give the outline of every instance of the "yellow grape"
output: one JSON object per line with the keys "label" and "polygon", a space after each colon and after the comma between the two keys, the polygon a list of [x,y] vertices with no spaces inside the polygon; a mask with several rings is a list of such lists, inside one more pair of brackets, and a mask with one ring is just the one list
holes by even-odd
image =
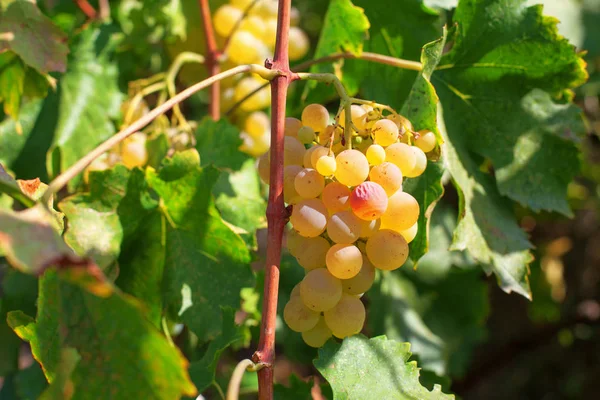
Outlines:
{"label": "yellow grape", "polygon": [[122,142],[121,145],[120,152],[122,159],[124,165],[129,168],[140,167],[145,165],[148,159],[148,155],[146,149],[146,139],[147,137],[144,133],[136,132]]}
{"label": "yellow grape", "polygon": [[302,123],[299,119],[291,117],[286,117],[285,122],[284,131],[284,135],[287,136],[291,136],[297,138],[298,130],[302,127]]}
{"label": "yellow grape", "polygon": [[259,16],[263,18],[263,19],[268,18],[273,18],[277,16],[278,6],[277,1],[271,0],[259,0],[257,4],[250,10],[250,14]]}
{"label": "yellow grape", "polygon": [[323,202],[330,213],[335,213],[346,210],[350,209],[349,198],[351,194],[351,190],[346,186],[338,182],[331,182],[325,186],[321,197]]}
{"label": "yellow grape", "polygon": [[315,326],[311,329],[302,333],[302,337],[305,343],[309,346],[316,348],[322,347],[332,335],[331,331],[325,322],[323,317],[321,317]]}
{"label": "yellow grape", "polygon": [[335,178],[340,182],[348,186],[356,186],[365,181],[369,173],[369,164],[364,154],[357,150],[344,150],[336,156],[336,162],[337,166],[335,174]]}
{"label": "yellow grape", "polygon": [[243,141],[243,142],[239,149],[244,152],[253,156],[256,157],[260,156],[269,150],[270,144],[270,135],[265,132],[262,136],[255,138],[251,136],[245,132],[241,132],[240,137]]}
{"label": "yellow grape", "polygon": [[430,131],[426,130],[421,130],[423,131],[419,131],[419,137],[415,141],[415,145],[419,148],[424,152],[427,153],[433,150],[437,144],[437,140],[434,133]]}
{"label": "yellow grape", "polygon": [[394,143],[386,148],[386,161],[390,162],[396,165],[401,171],[404,177],[414,169],[416,163],[416,157],[410,146],[404,143]]}
{"label": "yellow grape", "polygon": [[356,246],[349,244],[335,244],[328,249],[326,256],[326,265],[329,272],[335,277],[339,279],[348,279],[357,275],[362,267],[362,255],[360,251]]}
{"label": "yellow grape", "polygon": [[253,0],[230,0],[229,3],[239,9],[243,11],[244,11],[255,1]]}
{"label": "yellow grape", "polygon": [[[364,129],[365,124],[366,120],[366,112],[361,106],[357,105],[351,105],[351,122],[355,125],[357,129]],[[345,108],[340,112],[339,119],[339,125],[344,128],[346,122],[345,118],[346,112],[345,114]]]}
{"label": "yellow grape", "polygon": [[337,304],[342,296],[342,288],[341,281],[333,276],[326,268],[318,268],[308,272],[300,284],[300,292],[301,298],[305,305],[310,309],[319,312],[329,310]]}
{"label": "yellow grape", "polygon": [[427,166],[427,157],[423,151],[419,148],[415,146],[411,146],[411,149],[415,155],[416,161],[415,167],[409,172],[406,176],[410,178],[420,176],[425,170]]}
{"label": "yellow grape", "polygon": [[313,169],[304,168],[296,175],[294,183],[296,190],[300,196],[307,199],[314,198],[320,195],[323,190],[325,185],[325,181],[322,175]]}
{"label": "yellow grape", "polygon": [[313,169],[316,169],[316,166],[318,159],[329,154],[329,149],[325,147],[319,146],[313,146],[314,150],[311,153],[311,165]]}
{"label": "yellow grape", "polygon": [[284,136],[284,166],[293,165],[303,165],[303,160],[306,150],[303,144],[297,139],[293,137],[289,136]]}
{"label": "yellow grape", "polygon": [[310,42],[308,37],[305,32],[301,29],[297,27],[292,26],[289,30],[289,46],[288,44],[289,60],[294,61],[301,59],[306,56],[309,50],[310,46]]}
{"label": "yellow grape", "polygon": [[327,325],[331,330],[333,335],[341,339],[359,333],[363,327],[366,315],[365,307],[359,298],[347,294],[343,294],[339,302],[332,308],[324,312],[324,318]]}
{"label": "yellow grape", "polygon": [[376,220],[369,221],[365,220],[361,220],[361,228],[360,237],[363,238],[367,238],[371,236],[377,231],[379,230],[381,225],[381,221],[380,219],[376,219]]}
{"label": "yellow grape", "polygon": [[267,152],[258,158],[258,165],[257,169],[258,169],[259,176],[263,183],[268,184],[270,183],[270,154],[271,153]]}
{"label": "yellow grape", "polygon": [[270,48],[273,49],[276,43],[277,31],[277,18],[269,18],[264,21],[265,29],[265,35],[263,38],[264,43]]}
{"label": "yellow grape", "polygon": [[291,165],[284,167],[283,191],[284,197],[284,201],[289,204],[294,204],[302,199],[295,189],[295,178],[298,173],[302,170],[302,167],[298,165]]}
{"label": "yellow grape", "polygon": [[327,224],[327,233],[330,239],[336,243],[349,244],[353,243],[358,239],[361,232],[361,220],[350,211],[339,211],[331,216]]}
{"label": "yellow grape", "polygon": [[[261,40],[265,37],[266,29],[262,19],[258,16],[250,15],[243,19],[240,25],[239,29],[242,31],[246,31],[250,33],[255,37]],[[262,42],[260,43],[264,46]]]}
{"label": "yellow grape", "polygon": [[213,19],[213,23],[216,31],[219,35],[223,37],[227,37],[231,32],[237,23],[243,16],[243,12],[239,9],[233,6],[227,4],[218,8],[214,14]]}
{"label": "yellow grape", "polygon": [[409,251],[407,242],[401,234],[395,231],[387,229],[381,229],[368,239],[366,245],[366,254],[369,260],[376,268],[384,270],[393,270],[402,266],[408,258]]}
{"label": "yellow grape", "polygon": [[251,137],[256,138],[262,137],[265,132],[269,133],[270,127],[270,122],[269,118],[266,113],[261,111],[257,111],[252,113],[245,119],[243,127],[244,131],[248,133]]}
{"label": "yellow grape", "polygon": [[[240,109],[247,112],[259,110],[267,107],[270,103],[270,91],[268,86],[261,89],[240,104]],[[234,98],[236,102],[240,102],[248,95],[258,89],[263,85],[263,82],[253,77],[247,77],[240,80],[235,87],[235,93]]]}
{"label": "yellow grape", "polygon": [[373,144],[368,146],[366,152],[366,156],[369,164],[374,166],[379,165],[385,161],[386,154],[384,149],[381,145],[377,144]]}
{"label": "yellow grape", "polygon": [[362,266],[358,274],[351,278],[342,280],[342,286],[343,292],[354,296],[362,294],[369,290],[373,283],[375,278],[375,268],[365,255],[362,255],[363,261]]}
{"label": "yellow grape", "polygon": [[384,189],[388,197],[392,195],[402,188],[403,176],[401,170],[396,165],[389,162],[385,162],[381,164],[373,167],[370,172],[369,177],[370,181],[377,183]]}
{"label": "yellow grape", "polygon": [[327,209],[321,200],[317,199],[304,199],[294,205],[290,221],[292,225],[302,236],[309,237],[314,237],[318,236],[325,231],[328,216]]}
{"label": "yellow grape", "polygon": [[303,159],[303,166],[306,168],[313,168],[311,160],[311,156],[313,151],[317,148],[317,146],[313,146],[311,147],[305,151]]}
{"label": "yellow grape", "polygon": [[382,146],[388,146],[398,141],[399,133],[398,128],[395,123],[387,119],[381,119],[373,124],[372,130],[376,143]]}
{"label": "yellow grape", "polygon": [[334,174],[336,170],[337,165],[334,157],[326,155],[319,158],[316,163],[316,168],[319,173],[323,176],[330,176]]}
{"label": "yellow grape", "polygon": [[391,114],[386,117],[386,119],[393,121],[399,129],[399,131],[400,135],[404,135],[407,131],[411,131],[413,130],[413,126],[411,122],[406,118],[399,114]]}
{"label": "yellow grape", "polygon": [[335,129],[335,125],[328,125],[323,131],[319,133],[318,138],[318,143],[323,146],[328,146],[329,143],[332,137],[332,135]]}
{"label": "yellow grape", "polygon": [[405,239],[408,243],[412,242],[416,236],[418,232],[418,223],[417,221],[414,225],[407,229],[399,232]]}
{"label": "yellow grape", "polygon": [[302,236],[294,229],[290,229],[286,231],[286,246],[291,255],[295,257],[300,253],[309,239]]}
{"label": "yellow grape", "polygon": [[314,131],[318,133],[326,129],[329,124],[329,120],[330,118],[329,113],[325,107],[319,104],[310,104],[305,107],[302,113],[301,119],[303,125],[311,127]]}
{"label": "yellow grape", "polygon": [[369,221],[378,219],[383,215],[387,208],[388,204],[388,198],[386,192],[378,183],[368,181],[362,183],[354,188],[350,197],[350,203],[353,213],[360,219]]}
{"label": "yellow grape", "polygon": [[297,332],[303,332],[311,329],[316,325],[320,318],[320,314],[310,309],[304,305],[301,298],[297,297],[291,297],[287,304],[285,306],[283,314],[284,320],[290,329]]}
{"label": "yellow grape", "polygon": [[230,60],[236,64],[249,64],[260,63],[269,56],[269,49],[257,38],[250,32],[241,30],[237,30],[232,36],[227,49],[227,54]]}
{"label": "yellow grape", "polygon": [[398,232],[410,228],[413,224],[417,222],[420,211],[419,205],[416,199],[408,193],[399,191],[389,198],[388,207],[386,211],[381,217],[382,229],[392,229]]}
{"label": "yellow grape", "polygon": [[296,297],[301,298],[300,295],[300,283],[296,284],[290,293],[290,298]]}
{"label": "yellow grape", "polygon": [[307,238],[301,242],[301,248],[297,249],[296,259],[301,266],[307,270],[311,270],[324,267],[326,264],[326,255],[331,246],[327,240],[321,236]]}
{"label": "yellow grape", "polygon": [[300,142],[304,144],[308,144],[312,143],[315,139],[315,133],[313,129],[307,126],[302,126],[297,133],[297,136]]}

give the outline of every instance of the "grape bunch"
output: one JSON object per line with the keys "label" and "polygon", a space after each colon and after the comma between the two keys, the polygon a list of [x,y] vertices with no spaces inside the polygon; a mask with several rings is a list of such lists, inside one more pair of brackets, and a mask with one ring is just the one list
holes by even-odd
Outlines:
{"label": "grape bunch", "polygon": [[[402,189],[403,179],[417,177],[425,171],[428,161],[426,153],[433,151],[437,145],[436,136],[430,131],[414,132],[410,121],[387,107],[367,104],[351,106],[352,149],[344,144],[345,116],[344,109],[335,119],[336,123],[330,125],[330,116],[326,108],[317,104],[310,104],[303,110],[301,119],[286,118],[284,149],[284,201],[292,206],[290,221],[292,228],[287,234],[287,248],[305,270],[306,276],[293,290],[284,310],[284,320],[291,329],[301,333],[305,342],[312,347],[320,347],[332,336],[343,338],[361,332],[367,313],[360,298],[373,284],[376,270],[393,270],[402,266],[408,258],[409,252],[408,244],[416,237],[420,207],[416,199]],[[269,151],[259,158],[258,169],[261,179],[268,184],[269,172]]]}

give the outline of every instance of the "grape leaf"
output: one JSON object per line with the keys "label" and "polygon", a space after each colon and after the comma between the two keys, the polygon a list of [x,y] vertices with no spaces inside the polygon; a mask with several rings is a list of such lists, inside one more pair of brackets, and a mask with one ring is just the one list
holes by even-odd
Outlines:
{"label": "grape leaf", "polygon": [[17,0],[10,3],[3,12],[0,21],[0,53],[7,50],[11,50],[20,56],[26,64],[36,69],[39,73],[44,74],[55,71],[64,72],[66,68],[67,55],[69,50],[65,43],[66,35],[47,17],[40,11],[35,2],[24,0]]}
{"label": "grape leaf", "polygon": [[[34,125],[42,107],[42,101],[34,100],[23,105],[17,118],[5,118],[0,124],[0,163],[10,168],[15,160],[16,160],[33,130]],[[20,126],[20,134],[18,131],[18,126]]]}
{"label": "grape leaf", "polygon": [[41,395],[48,386],[46,379],[40,365],[37,363],[33,363],[32,365],[18,372],[15,377],[15,381],[17,392],[22,400],[39,400]]}
{"label": "grape leaf", "polygon": [[452,49],[442,58],[432,79],[444,108],[445,121],[450,142],[462,142],[462,147],[489,159],[494,168],[498,192],[536,211],[543,210],[557,211],[570,216],[570,210],[566,200],[566,186],[579,171],[578,151],[575,144],[585,131],[579,109],[574,105],[554,103],[552,97],[564,94],[566,90],[582,84],[587,78],[582,58],[566,40],[557,35],[556,19],[541,16],[542,6],[526,7],[524,0],[500,2],[488,0],[468,0],[460,2],[453,20],[458,23]]}
{"label": "grape leaf", "polygon": [[240,169],[249,156],[238,149],[243,140],[239,137],[239,129],[226,120],[222,119],[216,122],[207,117],[200,122],[196,132],[196,148],[201,155],[201,166],[212,165],[218,168],[223,168],[236,171]]}
{"label": "grape leaf", "polygon": [[431,393],[420,384],[417,363],[408,361],[411,355],[409,351],[411,345],[390,340],[383,336],[367,339],[363,334],[346,338],[341,344],[330,340],[319,350],[319,357],[314,361],[314,365],[333,387],[334,400],[345,400],[374,398],[403,400],[454,399],[453,395],[444,394],[437,385]]}
{"label": "grape leaf", "polygon": [[285,386],[280,384],[275,384],[273,388],[273,396],[275,400],[285,400],[289,399],[300,400],[312,400],[313,398],[311,391],[313,386],[312,382],[305,382],[300,379],[296,374],[292,374],[289,379],[289,386]]}
{"label": "grape leaf", "polygon": [[[121,94],[118,88],[118,72],[116,64],[112,59],[117,40],[108,26],[98,28],[88,27],[75,38],[72,49],[73,49],[68,70],[59,83],[59,94],[58,119],[54,134],[53,143],[48,153],[47,167],[50,175],[55,176],[62,172],[115,132],[115,128],[111,120],[118,116]],[[69,181],[69,188],[73,189],[79,183],[81,176]]]}

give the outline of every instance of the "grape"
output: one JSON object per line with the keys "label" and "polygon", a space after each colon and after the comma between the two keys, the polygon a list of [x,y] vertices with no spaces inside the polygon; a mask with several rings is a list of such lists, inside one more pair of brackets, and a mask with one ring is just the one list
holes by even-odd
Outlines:
{"label": "grape", "polygon": [[[352,122],[356,127],[358,129],[363,129],[366,121],[366,111],[361,107],[357,105],[351,105],[351,118]],[[345,107],[341,112],[339,116],[339,125],[345,129]]]}
{"label": "grape", "polygon": [[389,198],[388,208],[381,218],[382,225],[382,229],[392,229],[398,232],[410,228],[415,223],[417,222],[420,211],[419,205],[416,199],[409,194],[404,192],[398,191]]}
{"label": "grape", "polygon": [[298,26],[300,22],[301,17],[300,12],[296,7],[291,7],[290,12],[290,25],[293,26]]}
{"label": "grape", "polygon": [[[240,104],[240,109],[244,111],[249,112],[262,109],[266,107],[270,104],[270,91],[268,87],[264,87]],[[240,80],[236,85],[234,98],[236,102],[239,102],[248,95],[261,87],[264,83],[253,77],[247,77]]]}
{"label": "grape", "polygon": [[336,213],[340,211],[348,210],[350,207],[349,198],[351,194],[350,189],[346,186],[338,182],[331,182],[325,186],[321,197],[323,202],[328,210],[332,213]]}
{"label": "grape", "polygon": [[255,1],[253,0],[229,0],[230,4],[243,11],[244,11]]}
{"label": "grape", "polygon": [[321,317],[315,326],[311,329],[302,333],[302,337],[305,343],[310,346],[316,348],[322,347],[332,335],[332,333],[328,326],[327,326],[323,317]]}
{"label": "grape", "polygon": [[324,311],[330,309],[336,305],[342,296],[342,288],[341,281],[333,276],[326,268],[319,268],[308,272],[300,284],[300,292],[302,300],[307,307],[315,311]]}
{"label": "grape", "polygon": [[283,314],[284,320],[289,327],[294,331],[299,332],[303,332],[311,329],[316,325],[320,318],[320,314],[305,306],[301,298],[296,297],[292,297],[285,306]]}
{"label": "grape", "polygon": [[237,23],[243,16],[243,12],[239,9],[233,6],[229,5],[223,5],[216,10],[213,17],[213,23],[216,31],[219,35],[223,37],[227,37],[231,32]]}
{"label": "grape", "polygon": [[327,209],[321,200],[317,199],[306,199],[300,201],[294,206],[290,220],[293,226],[302,236],[309,237],[314,237],[318,236],[325,231],[328,216]]}
{"label": "grape", "polygon": [[337,169],[336,167],[335,178],[340,182],[348,186],[356,186],[365,181],[369,173],[369,164],[364,154],[357,150],[345,150],[337,155],[336,159]]}
{"label": "grape", "polygon": [[[261,39],[265,37],[266,31],[263,21],[259,16],[250,15],[245,18],[242,21],[239,28],[240,31],[245,31],[251,33],[255,38]],[[261,43],[263,46],[265,44]]]}
{"label": "grape", "polygon": [[378,183],[369,181],[359,184],[352,192],[350,199],[350,203],[353,213],[358,217],[364,220],[375,220],[382,216],[386,210],[388,205],[388,198],[386,192]]}
{"label": "grape", "polygon": [[326,263],[326,255],[331,247],[328,241],[324,238],[320,236],[310,238],[305,238],[301,243],[301,248],[297,249],[296,259],[301,266],[307,270],[313,270],[313,269],[325,267]]}
{"label": "grape", "polygon": [[419,137],[415,141],[415,145],[419,148],[426,153],[432,151],[436,147],[437,141],[434,133],[430,131],[426,130],[421,130],[423,131],[419,131]]}
{"label": "grape", "polygon": [[249,11],[251,15],[257,15],[263,18],[263,19],[268,18],[273,18],[277,16],[278,6],[278,2],[271,0],[259,0],[255,6]]}
{"label": "grape", "polygon": [[330,239],[336,243],[350,244],[356,241],[359,237],[361,230],[361,220],[350,211],[339,211],[331,216],[327,224],[327,233]]}
{"label": "grape", "polygon": [[305,168],[298,173],[295,178],[294,184],[296,190],[300,196],[307,199],[314,198],[320,195],[323,190],[325,185],[325,181],[322,175],[313,169]]}
{"label": "grape", "polygon": [[313,169],[316,169],[316,165],[319,158],[329,155],[329,149],[325,147],[319,146],[314,146],[314,150],[311,153],[311,165]]}
{"label": "grape", "polygon": [[330,247],[326,254],[326,266],[330,273],[335,277],[339,279],[348,279],[357,275],[362,267],[362,255],[360,251],[356,246],[349,244],[335,244]]}
{"label": "grape", "polygon": [[285,136],[289,136],[296,137],[297,139],[297,134],[299,130],[302,126],[302,122],[296,118],[291,117],[287,117],[285,120],[284,133]]}
{"label": "grape", "polygon": [[381,229],[368,239],[366,245],[366,254],[370,262],[377,268],[384,270],[393,270],[402,266],[408,257],[409,251],[407,242],[402,235],[395,231],[387,229]]}
{"label": "grape", "polygon": [[344,293],[338,303],[332,308],[324,312],[324,319],[327,325],[331,330],[333,335],[341,339],[342,338],[356,334],[360,332],[365,321],[366,313],[364,306],[360,299]]}
{"label": "grape", "polygon": [[302,250],[305,246],[307,240],[310,240],[302,236],[294,229],[291,229],[286,232],[286,242],[287,248],[290,253],[291,254],[296,257]]}
{"label": "grape", "polygon": [[277,31],[277,18],[269,18],[264,20],[265,34],[263,38],[264,43],[270,48],[273,49],[276,43]]}
{"label": "grape", "polygon": [[423,151],[419,148],[415,146],[411,146],[411,150],[415,153],[416,162],[415,167],[405,176],[410,177],[416,177],[422,175],[425,170],[427,166],[427,157]]}
{"label": "grape", "polygon": [[257,167],[260,179],[266,184],[269,184],[270,176],[270,154],[271,153],[267,152],[266,153],[259,157],[258,162],[258,167]]}
{"label": "grape", "polygon": [[335,129],[336,129],[334,125],[328,125],[323,131],[319,132],[318,137],[318,143],[323,146],[324,146],[328,145],[332,137],[332,135]]}
{"label": "grape", "polygon": [[260,156],[265,153],[269,150],[270,142],[270,134],[266,133],[259,137],[254,138],[247,133],[243,132],[239,135],[243,142],[239,149],[244,152],[251,155],[256,157]]}
{"label": "grape", "polygon": [[297,133],[298,140],[302,143],[304,144],[308,144],[312,143],[315,139],[315,133],[313,129],[307,126],[302,126]]}
{"label": "grape", "polygon": [[406,118],[398,114],[391,114],[386,117],[389,120],[393,121],[399,129],[399,133],[400,135],[404,135],[407,131],[412,131],[413,129],[412,123]]}
{"label": "grape", "polygon": [[371,236],[377,231],[380,229],[381,223],[380,219],[376,219],[378,220],[367,221],[365,220],[361,220],[361,227],[360,238],[367,238]]}
{"label": "grape", "polygon": [[290,293],[290,299],[294,297],[296,297],[300,298],[300,283],[296,284]]}
{"label": "grape", "polygon": [[252,113],[245,119],[244,124],[244,131],[248,133],[251,137],[255,138],[259,138],[264,135],[265,132],[269,132],[270,128],[270,123],[269,118],[263,111],[257,111]]}
{"label": "grape", "polygon": [[319,173],[323,176],[330,176],[334,174],[337,166],[335,158],[327,155],[319,158],[316,163],[316,168]]}
{"label": "grape", "polygon": [[416,236],[418,231],[418,222],[414,224],[414,225],[407,229],[399,232],[405,239],[408,243],[412,242]]}
{"label": "grape", "polygon": [[301,28],[291,26],[289,30],[289,44],[288,46],[289,58],[292,62],[303,58],[308,53],[310,46],[310,42],[308,37],[305,32]]}
{"label": "grape", "polygon": [[373,124],[372,130],[376,143],[382,146],[388,146],[398,141],[399,133],[398,128],[395,123],[387,119],[381,119]]}
{"label": "grape", "polygon": [[311,127],[317,133],[322,131],[326,129],[327,125],[329,125],[329,114],[326,108],[319,104],[310,104],[304,108],[301,118],[303,125]]}
{"label": "grape", "polygon": [[284,166],[293,165],[297,165],[299,166],[303,164],[303,160],[304,156],[306,150],[303,144],[297,139],[293,137],[289,136],[284,136]]}
{"label": "grape", "polygon": [[342,286],[343,292],[352,295],[358,295],[364,293],[369,290],[373,283],[375,278],[375,269],[367,257],[363,255],[363,261],[361,269],[357,275],[349,279],[342,279]]}
{"label": "grape", "polygon": [[373,167],[370,172],[369,177],[370,181],[377,183],[384,189],[388,197],[392,195],[402,188],[403,177],[400,169],[396,165],[389,162],[385,162],[381,164]]}
{"label": "grape", "polygon": [[140,167],[145,165],[148,159],[148,155],[146,149],[146,140],[147,136],[141,132],[136,132],[130,136],[121,143],[120,151],[123,163],[128,168]]}
{"label": "grape", "polygon": [[311,147],[305,151],[303,159],[303,166],[306,168],[313,168],[311,160],[311,156],[313,151],[317,148],[317,146],[313,146]]}
{"label": "grape", "polygon": [[250,32],[241,30],[238,30],[233,33],[227,49],[227,54],[230,60],[236,64],[250,64],[259,63],[267,57],[269,53],[269,49],[265,46],[263,42],[257,38]]}
{"label": "grape", "polygon": [[396,165],[401,171],[404,177],[413,170],[416,164],[416,157],[410,146],[404,143],[394,143],[386,148],[386,161],[390,162]]}
{"label": "grape", "polygon": [[366,152],[366,156],[369,164],[374,166],[379,165],[385,161],[386,154],[384,148],[380,145],[376,144],[372,144],[367,148]]}
{"label": "grape", "polygon": [[289,204],[295,204],[302,199],[295,189],[295,178],[298,173],[302,170],[302,167],[298,165],[291,165],[284,167],[283,191],[284,197],[284,201]]}

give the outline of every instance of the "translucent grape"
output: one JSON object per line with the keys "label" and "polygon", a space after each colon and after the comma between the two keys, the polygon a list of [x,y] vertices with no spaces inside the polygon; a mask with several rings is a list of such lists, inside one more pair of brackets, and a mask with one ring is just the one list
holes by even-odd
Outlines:
{"label": "translucent grape", "polygon": [[306,168],[313,168],[311,160],[311,156],[313,151],[318,147],[314,146],[306,150],[303,159],[303,166]]}
{"label": "translucent grape", "polygon": [[260,63],[269,54],[269,50],[260,39],[256,38],[252,33],[242,30],[236,30],[232,36],[227,49],[227,54],[232,62],[236,64],[245,64]]}
{"label": "translucent grape", "polygon": [[299,141],[304,144],[308,144],[312,143],[315,139],[315,133],[313,129],[307,126],[303,126],[298,130],[297,135]]}
{"label": "translucent grape", "polygon": [[336,243],[350,244],[356,241],[359,237],[362,225],[361,220],[349,211],[339,211],[332,215],[327,223],[327,233],[330,239]]}
{"label": "translucent grape", "polygon": [[388,198],[386,193],[382,186],[374,182],[369,181],[359,184],[352,192],[350,198],[350,204],[353,212],[358,218],[369,221],[378,219],[386,211],[388,204]]}
{"label": "translucent grape", "polygon": [[123,141],[121,144],[120,152],[123,164],[129,168],[140,167],[145,165],[148,159],[148,156],[146,148],[146,141],[147,137],[146,134],[140,132],[136,132]]}
{"label": "translucent grape", "polygon": [[410,177],[416,177],[422,175],[425,170],[427,166],[427,157],[423,151],[419,148],[415,146],[411,146],[411,150],[415,153],[416,162],[415,167],[405,176]]}
{"label": "translucent grape", "polygon": [[319,132],[318,137],[318,143],[323,146],[328,146],[329,143],[331,139],[333,133],[336,128],[332,125],[328,125],[323,131]]}
{"label": "translucent grape", "polygon": [[396,165],[401,171],[404,177],[413,170],[416,164],[416,157],[410,146],[404,143],[394,143],[386,148],[386,161],[390,162]]}
{"label": "translucent grape", "polygon": [[214,14],[213,19],[213,24],[217,33],[221,36],[226,37],[229,35],[237,23],[243,16],[243,11],[233,6],[227,4],[218,8]]}
{"label": "translucent grape", "polygon": [[306,150],[303,144],[297,139],[293,137],[289,136],[284,136],[284,166],[293,165],[297,165],[299,166],[303,164],[303,160]]}
{"label": "translucent grape", "polygon": [[269,118],[266,113],[261,111],[257,111],[252,113],[245,119],[243,127],[244,131],[254,138],[260,138],[264,133],[269,131],[270,127],[270,123]]}
{"label": "translucent grape", "polygon": [[333,276],[339,279],[348,279],[357,275],[362,267],[362,255],[360,251],[356,246],[349,244],[335,244],[328,249],[326,256],[326,267]]}
{"label": "translucent grape", "polygon": [[377,144],[372,144],[367,148],[366,153],[366,157],[370,165],[374,166],[379,165],[385,161],[386,154],[384,149],[381,145]]}
{"label": "translucent grape", "polygon": [[288,46],[289,58],[292,62],[303,58],[308,53],[310,46],[310,42],[308,37],[305,32],[301,29],[297,27],[292,26],[289,30],[289,44]]}
{"label": "translucent grape", "polygon": [[325,311],[335,306],[342,296],[342,288],[341,281],[333,276],[326,268],[319,268],[308,272],[300,284],[300,293],[302,300],[307,307],[315,311]]}
{"label": "translucent grape", "polygon": [[405,239],[408,243],[412,242],[416,236],[418,232],[418,222],[414,224],[414,225],[407,229],[399,232]]}
{"label": "translucent grape", "polygon": [[359,298],[347,294],[343,294],[340,300],[335,306],[324,313],[324,318],[327,325],[331,330],[334,336],[340,338],[344,338],[359,333],[362,329],[366,316],[366,312],[363,304]]}
{"label": "translucent grape", "polygon": [[285,120],[284,133],[285,136],[292,136],[297,138],[297,134],[299,130],[302,126],[302,122],[296,118],[291,117],[287,117]]}
{"label": "translucent grape", "polygon": [[302,113],[301,119],[303,125],[311,127],[317,133],[325,130],[329,123],[330,116],[326,108],[319,104],[308,104],[304,109]]}
{"label": "translucent grape", "polygon": [[302,236],[296,231],[294,229],[290,229],[286,231],[286,246],[288,250],[292,255],[296,257],[303,248],[305,244],[309,239]]}
{"label": "translucent grape", "polygon": [[265,34],[263,38],[264,43],[270,48],[274,48],[276,42],[277,34],[277,18],[269,18],[264,20],[265,30]]}
{"label": "translucent grape", "polygon": [[256,157],[260,156],[268,151],[270,146],[270,135],[266,132],[262,135],[255,138],[251,136],[245,132],[241,132],[240,137],[243,141],[243,142],[239,149],[244,152],[253,156]]}
{"label": "translucent grape", "polygon": [[366,254],[370,262],[377,268],[384,270],[393,270],[402,266],[408,258],[409,251],[407,242],[402,235],[395,231],[387,229],[381,229],[368,239],[366,245]]}
{"label": "translucent grape", "polygon": [[426,130],[421,130],[423,131],[419,131],[419,137],[415,141],[415,145],[419,148],[426,153],[432,151],[436,147],[437,141],[434,133],[430,131]]}
{"label": "translucent grape", "polygon": [[365,181],[369,173],[369,164],[364,154],[357,150],[345,150],[337,155],[336,159],[337,169],[336,167],[335,178],[340,182],[348,186],[356,186]]}
{"label": "translucent grape", "polygon": [[253,0],[230,0],[229,3],[239,9],[243,11],[244,11],[255,1]]}
{"label": "translucent grape", "polygon": [[266,184],[269,184],[270,176],[270,153],[268,152],[259,157],[258,162],[258,167],[257,167],[260,179]]}
{"label": "translucent grape", "polygon": [[[268,87],[264,87],[240,104],[240,109],[247,112],[259,110],[267,107],[270,103],[270,91]],[[240,102],[248,95],[258,89],[263,85],[263,82],[253,77],[247,77],[240,80],[236,85],[234,98],[236,102]]]}
{"label": "translucent grape", "polygon": [[318,159],[329,154],[329,149],[325,147],[319,146],[313,146],[314,150],[311,153],[311,165],[313,169],[316,169],[316,166]]}
{"label": "translucent grape", "polygon": [[284,179],[283,183],[284,201],[289,204],[294,204],[302,199],[295,189],[295,178],[298,173],[302,170],[302,167],[298,165],[291,165],[284,167]]}
{"label": "translucent grape", "polygon": [[380,229],[381,223],[380,219],[376,219],[378,220],[367,221],[365,220],[361,220],[361,227],[360,238],[367,238],[371,236],[377,231]]}
{"label": "translucent grape", "polygon": [[399,133],[398,128],[394,122],[390,120],[386,119],[381,119],[374,124],[372,128],[376,143],[382,146],[388,146],[398,141]]}
{"label": "translucent grape", "polygon": [[294,184],[297,192],[300,196],[307,199],[314,198],[320,195],[323,190],[325,185],[325,181],[323,176],[313,169],[308,169],[303,169],[296,175]]}
{"label": "translucent grape", "polygon": [[348,187],[338,182],[331,182],[325,186],[321,197],[323,202],[330,213],[335,213],[346,210],[350,209],[349,196],[350,198],[351,191]]}
{"label": "translucent grape", "polygon": [[321,200],[317,199],[306,199],[297,203],[293,208],[292,214],[290,218],[292,225],[302,236],[309,237],[316,237],[325,231],[328,216],[327,209]]}
{"label": "translucent grape", "polygon": [[283,314],[284,320],[289,327],[294,331],[299,332],[303,332],[311,329],[316,325],[320,318],[320,314],[312,310],[305,306],[301,298],[297,297],[292,297],[285,306]]}
{"label": "translucent grape", "polygon": [[417,222],[420,211],[419,205],[416,199],[408,193],[398,191],[389,198],[388,207],[385,213],[381,217],[382,229],[392,229],[398,232],[410,228],[413,224]]}
{"label": "translucent grape", "polygon": [[302,333],[302,337],[305,343],[309,346],[316,348],[322,347],[332,335],[331,331],[325,322],[323,317],[321,317],[315,326],[311,329]]}
{"label": "translucent grape", "polygon": [[403,176],[401,171],[396,165],[389,162],[385,162],[381,164],[373,167],[370,172],[369,177],[370,181],[377,183],[384,189],[388,197],[392,195],[402,188]]}
{"label": "translucent grape", "polygon": [[318,268],[326,267],[326,255],[331,246],[327,240],[320,236],[310,238],[305,238],[305,240],[301,241],[301,248],[297,249],[296,250],[297,255],[295,255],[298,262],[301,266],[307,270],[312,270]]}
{"label": "translucent grape", "polygon": [[355,296],[364,293],[370,289],[374,281],[375,277],[375,268],[365,255],[363,255],[363,261],[361,269],[357,275],[349,279],[342,279],[342,286],[343,292]]}
{"label": "translucent grape", "polygon": [[300,295],[300,282],[297,284],[296,284],[290,293],[290,298],[295,297],[301,298]]}
{"label": "translucent grape", "polygon": [[[351,122],[355,125],[357,129],[364,129],[366,121],[366,112],[361,106],[357,105],[351,105]],[[342,110],[339,116],[339,125],[344,128],[346,123],[345,116],[345,109]]]}
{"label": "translucent grape", "polygon": [[254,15],[250,15],[245,18],[242,21],[239,28],[242,31],[246,31],[250,33],[257,38],[261,40],[265,37],[266,29],[264,25],[263,20],[259,17]]}
{"label": "translucent grape", "polygon": [[321,157],[317,160],[316,167],[317,171],[323,176],[330,176],[334,174],[337,166],[335,158],[327,155]]}
{"label": "translucent grape", "polygon": [[400,135],[404,135],[407,131],[411,131],[413,130],[413,126],[411,122],[406,118],[401,115],[397,114],[391,114],[386,117],[386,119],[393,121],[399,129],[399,133]]}

